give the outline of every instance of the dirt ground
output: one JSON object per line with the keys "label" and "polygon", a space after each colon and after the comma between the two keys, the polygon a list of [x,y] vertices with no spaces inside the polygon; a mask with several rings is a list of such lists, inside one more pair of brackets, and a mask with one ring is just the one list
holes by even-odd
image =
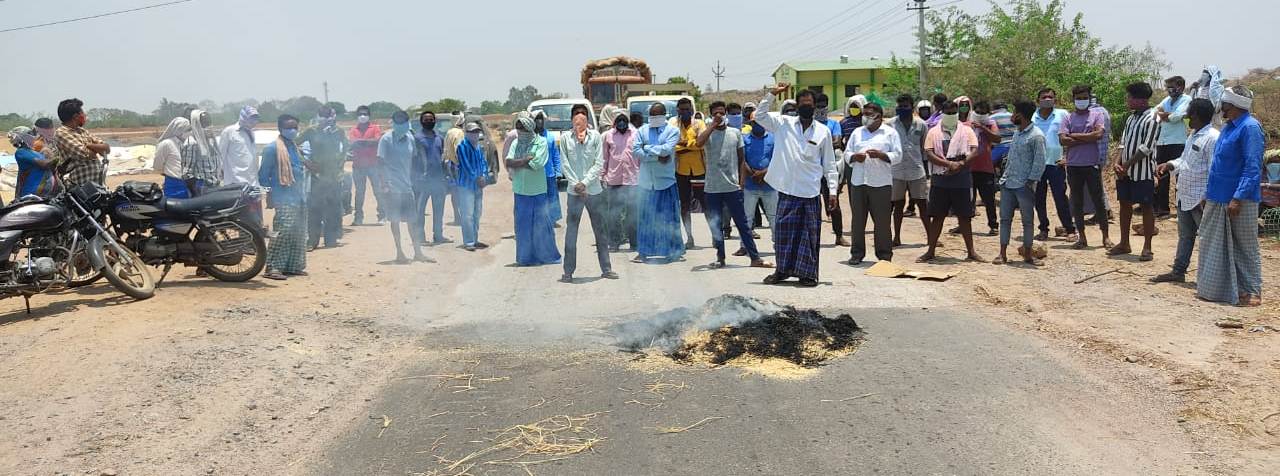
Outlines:
{"label": "dirt ground", "polygon": [[[447,244],[428,251],[440,264],[390,265],[389,234],[385,227],[354,227],[342,247],[308,253],[308,277],[279,282],[261,280],[235,285],[195,277],[193,270],[175,269],[152,300],[132,303],[106,284],[33,298],[29,317],[19,299],[0,302],[0,399],[8,407],[0,415],[0,474],[310,474],[321,447],[352,425],[368,425],[369,403],[406,367],[451,348],[432,340],[438,323],[448,321],[447,310],[469,302],[460,286],[490,279],[521,280],[533,275],[514,269],[501,278],[474,272],[498,259],[493,252],[467,253]],[[823,279],[833,286],[853,286],[847,294],[824,295],[824,302],[868,298],[927,308],[932,301],[952,302],[997,324],[1046,340],[1053,347],[1087,361],[1124,368],[1122,380],[1104,379],[1106,385],[1142,387],[1165,396],[1179,407],[1174,426],[1201,444],[1195,452],[1207,472],[1222,474],[1274,474],[1280,466],[1280,361],[1275,352],[1280,326],[1275,284],[1280,277],[1280,246],[1268,241],[1263,252],[1266,305],[1257,310],[1199,302],[1191,285],[1151,285],[1146,278],[1166,271],[1173,257],[1177,222],[1163,221],[1155,241],[1155,261],[1141,264],[1135,257],[1109,258],[1099,249],[1073,251],[1061,240],[1052,241],[1044,268],[962,263],[963,247],[959,237],[947,234],[939,265],[914,265],[923,241],[918,218],[904,222],[904,246],[896,250],[895,262],[912,269],[947,270],[958,275],[945,283],[913,282],[903,294],[859,295],[862,268],[823,267]],[[510,232],[510,187],[505,180],[487,193],[481,240],[495,244]],[[760,291],[771,298],[806,303],[805,291],[786,289]],[[978,236],[978,252],[989,259],[996,255],[996,237]],[[1222,329],[1214,324],[1225,318],[1239,318],[1243,329]],[[600,297],[622,313],[632,300]],[[440,322],[421,322],[405,309],[420,309]],[[662,289],[663,280],[647,279],[636,285]],[[827,246],[822,255],[844,255],[848,249]],[[823,224],[824,244],[833,241],[829,224]],[[582,266],[594,268],[589,253],[581,254]]]}

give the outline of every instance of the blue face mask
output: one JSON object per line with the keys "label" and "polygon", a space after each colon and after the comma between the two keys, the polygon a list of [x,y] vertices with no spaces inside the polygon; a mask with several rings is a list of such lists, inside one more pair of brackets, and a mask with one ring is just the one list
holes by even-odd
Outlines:
{"label": "blue face mask", "polygon": [[289,129],[285,129],[281,130],[281,135],[285,138],[290,141],[294,141],[300,131],[296,128],[291,128]]}
{"label": "blue face mask", "polygon": [[737,128],[741,128],[744,122],[744,118],[742,114],[727,114],[726,117],[726,121],[729,127]]}
{"label": "blue face mask", "polygon": [[896,108],[895,112],[897,116],[900,120],[905,122],[909,122],[913,120],[913,111],[911,107],[900,107]]}
{"label": "blue face mask", "polygon": [[679,116],[682,121],[687,121],[685,122],[692,120],[694,113],[691,111],[680,111]]}
{"label": "blue face mask", "polygon": [[1270,183],[1280,183],[1280,163],[1268,163],[1267,166],[1268,179]]}
{"label": "blue face mask", "polygon": [[410,124],[407,122],[402,123],[393,123],[393,130],[396,135],[402,135],[408,132],[410,128]]}

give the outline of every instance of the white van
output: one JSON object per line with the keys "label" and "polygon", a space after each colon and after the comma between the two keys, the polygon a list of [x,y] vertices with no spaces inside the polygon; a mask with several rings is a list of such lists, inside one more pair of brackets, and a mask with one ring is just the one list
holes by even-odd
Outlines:
{"label": "white van", "polygon": [[591,103],[585,99],[545,99],[535,101],[528,106],[527,111],[531,113],[542,110],[547,116],[544,125],[547,130],[555,132],[567,131],[572,129],[572,123],[571,110],[574,106],[581,105],[586,107],[588,124],[589,129],[597,129],[597,122],[594,109]]}

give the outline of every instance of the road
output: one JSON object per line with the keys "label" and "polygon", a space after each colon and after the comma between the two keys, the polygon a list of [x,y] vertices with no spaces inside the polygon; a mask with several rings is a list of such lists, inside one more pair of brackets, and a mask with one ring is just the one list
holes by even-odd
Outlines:
{"label": "road", "polygon": [[[764,273],[735,258],[729,270],[705,271],[715,251],[694,249],[685,263],[636,265],[624,254],[611,255],[622,280],[600,280],[584,227],[577,284],[559,284],[560,267],[515,268],[509,230],[510,191],[504,182],[488,192],[481,237],[495,246],[474,254],[446,245],[429,250],[440,263],[393,266],[387,227],[355,227],[342,248],[310,253],[307,278],[230,285],[196,277],[190,270],[176,269],[153,300],[131,303],[106,285],[33,298],[33,315],[21,314],[21,301],[5,301],[0,326],[0,423],[0,474],[454,474],[436,456],[452,461],[490,445],[499,430],[557,415],[597,415],[585,425],[601,440],[589,451],[527,468],[537,474],[866,474],[1265,474],[1271,460],[1239,456],[1275,453],[1245,446],[1187,411],[1183,393],[1169,393],[1162,369],[1124,363],[999,316],[1000,305],[974,306],[967,285],[873,278],[840,263],[848,249],[825,248],[822,257],[823,285],[812,289],[758,285]],[[727,292],[854,316],[869,334],[863,347],[802,379],[783,379],[733,368],[684,367],[619,352],[609,331],[613,324],[704,301]],[[478,464],[471,474],[525,474],[518,466]],[[681,433],[659,434],[657,427],[684,427],[704,423]],[[472,459],[477,464],[515,455],[495,453]],[[468,390],[463,380],[433,376],[475,374]],[[698,240],[709,243],[698,217]],[[899,249],[904,258],[919,250]]]}

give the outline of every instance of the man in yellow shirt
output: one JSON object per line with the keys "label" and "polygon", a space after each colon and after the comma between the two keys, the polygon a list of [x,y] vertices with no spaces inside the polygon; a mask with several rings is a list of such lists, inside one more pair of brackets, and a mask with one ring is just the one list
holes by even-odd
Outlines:
{"label": "man in yellow shirt", "polygon": [[676,177],[681,207],[681,215],[687,239],[686,250],[695,247],[692,231],[691,209],[694,198],[692,180],[704,181],[705,177],[705,165],[704,148],[697,143],[697,138],[706,127],[705,123],[694,119],[693,102],[687,98],[681,98],[677,103],[677,116],[670,119],[670,124],[679,130],[679,139],[675,149],[677,162],[676,169]]}

